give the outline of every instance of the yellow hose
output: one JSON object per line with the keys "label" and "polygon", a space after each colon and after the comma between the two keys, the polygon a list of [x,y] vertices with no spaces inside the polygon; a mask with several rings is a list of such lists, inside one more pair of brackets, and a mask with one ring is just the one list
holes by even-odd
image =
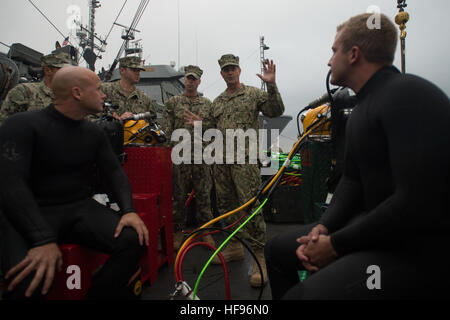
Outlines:
{"label": "yellow hose", "polygon": [[[257,198],[253,197],[243,205],[231,211],[213,219],[201,226],[199,229],[202,229],[207,227],[242,210],[244,209],[254,202]],[[266,187],[262,192],[262,194],[266,193],[277,179],[283,172],[285,168],[283,165],[279,170],[276,175]],[[310,133],[311,129],[303,135],[296,143],[293,147],[288,155],[288,158],[291,157],[294,151],[300,142]],[[178,253],[182,251],[187,245],[194,236],[195,238],[195,233],[183,242],[183,243],[178,252]],[[177,254],[174,265],[176,266],[178,262],[179,258],[179,254]]]}
{"label": "yellow hose", "polygon": [[[253,197],[243,205],[231,211],[213,219],[201,226],[199,229],[202,229],[207,227],[214,223],[232,215],[244,209],[254,202],[257,198]],[[313,129],[315,129],[322,120],[323,119],[328,120],[324,117],[319,119],[315,125],[311,126],[311,128],[300,137],[300,139],[295,143],[287,157],[289,159],[291,158],[298,145],[305,139],[305,137],[309,135]],[[267,186],[263,189],[262,194],[264,194],[268,191],[285,169],[285,166],[282,166]],[[190,241],[200,230],[197,233],[192,235],[184,241],[179,250],[174,263],[175,271],[179,258],[179,254],[187,245]]]}

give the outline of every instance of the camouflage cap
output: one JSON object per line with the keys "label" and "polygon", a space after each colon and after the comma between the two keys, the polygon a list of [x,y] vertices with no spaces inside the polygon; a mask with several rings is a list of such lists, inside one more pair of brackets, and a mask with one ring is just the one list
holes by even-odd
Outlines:
{"label": "camouflage cap", "polygon": [[198,66],[190,65],[185,67],[185,76],[193,75],[196,79],[200,79],[203,73],[203,69],[202,71]]}
{"label": "camouflage cap", "polygon": [[136,69],[145,70],[145,69],[142,64],[140,57],[134,56],[127,56],[129,57],[124,57],[119,59],[119,67],[135,68]]}
{"label": "camouflage cap", "polygon": [[71,66],[71,63],[69,54],[62,52],[57,52],[59,53],[54,53],[47,55],[43,56],[40,58],[41,62],[41,66],[43,67],[47,66],[48,67],[52,67],[61,68],[67,66]]}
{"label": "camouflage cap", "polygon": [[222,55],[222,56],[218,61],[219,64],[221,69],[222,69],[226,66],[231,65],[239,66],[239,57],[232,54],[224,54],[226,55]]}

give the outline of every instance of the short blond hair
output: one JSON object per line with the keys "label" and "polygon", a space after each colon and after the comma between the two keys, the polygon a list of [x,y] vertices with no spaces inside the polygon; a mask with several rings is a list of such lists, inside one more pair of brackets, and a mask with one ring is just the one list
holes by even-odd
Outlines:
{"label": "short blond hair", "polygon": [[374,15],[371,13],[365,13],[353,17],[348,20],[337,27],[337,32],[341,32],[341,39],[344,51],[350,50],[353,46],[357,46],[360,49],[367,61],[384,65],[392,65],[394,59],[397,43],[397,28],[386,15],[380,13],[380,21],[379,28],[368,28],[368,20]]}

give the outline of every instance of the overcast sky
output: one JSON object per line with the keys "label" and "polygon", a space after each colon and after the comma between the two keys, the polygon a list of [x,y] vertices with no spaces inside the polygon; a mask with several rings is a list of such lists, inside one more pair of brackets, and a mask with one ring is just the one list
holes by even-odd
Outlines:
{"label": "overcast sky", "polygon": [[[241,81],[246,84],[260,87],[260,81],[255,74],[259,72],[259,36],[264,35],[266,44],[271,48],[266,51],[266,57],[274,60],[277,66],[277,83],[286,107],[285,113],[294,117],[301,108],[325,92],[325,80],[328,70],[327,63],[331,55],[331,47],[335,34],[336,26],[354,15],[365,12],[371,6],[377,6],[382,12],[393,19],[398,11],[395,0],[151,0],[137,28],[141,33],[136,34],[136,39],[143,39],[145,63],[158,64],[168,64],[174,60],[179,65],[197,64],[205,71],[199,90],[212,100],[226,88],[219,74],[218,58],[224,53],[232,53],[240,57],[242,70]],[[449,57],[450,49],[448,14],[450,10],[450,0],[407,0],[407,11],[410,15],[410,20],[407,24],[406,53],[406,71],[421,76],[437,84],[446,94],[450,95]],[[55,41],[62,43],[64,38],[47,22],[28,0],[1,1],[0,20],[0,41],[9,44],[20,42],[45,54],[53,50]],[[70,5],[80,8],[82,24],[88,24],[88,0],[31,0],[56,26],[65,35],[69,35]],[[105,37],[125,0],[100,0],[101,7],[96,10],[96,31],[99,36]],[[120,37],[122,28],[115,26],[111,34],[102,60],[98,60],[95,68],[107,67],[112,63],[122,42]],[[128,0],[117,22],[129,26],[141,0]],[[292,121],[283,134],[292,139],[296,139],[295,121]],[[400,54],[398,49],[394,65],[400,68]],[[8,48],[0,44],[0,51],[7,52]]]}

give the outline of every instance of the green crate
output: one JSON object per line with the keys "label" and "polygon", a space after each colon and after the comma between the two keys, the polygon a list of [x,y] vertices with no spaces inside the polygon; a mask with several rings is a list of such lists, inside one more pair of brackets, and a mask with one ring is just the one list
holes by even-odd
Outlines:
{"label": "green crate", "polygon": [[302,162],[302,193],[304,220],[306,224],[315,222],[319,220],[323,212],[322,208],[328,193],[326,182],[331,173],[331,167],[332,147],[331,142],[327,141],[326,142],[320,141],[308,140],[300,151]]}
{"label": "green crate", "polygon": [[[272,151],[271,156],[271,160],[272,168],[276,168],[280,169],[284,164],[288,157],[288,153],[273,153]],[[301,170],[301,160],[300,155],[296,154],[295,154],[291,160],[290,164],[286,170]]]}

